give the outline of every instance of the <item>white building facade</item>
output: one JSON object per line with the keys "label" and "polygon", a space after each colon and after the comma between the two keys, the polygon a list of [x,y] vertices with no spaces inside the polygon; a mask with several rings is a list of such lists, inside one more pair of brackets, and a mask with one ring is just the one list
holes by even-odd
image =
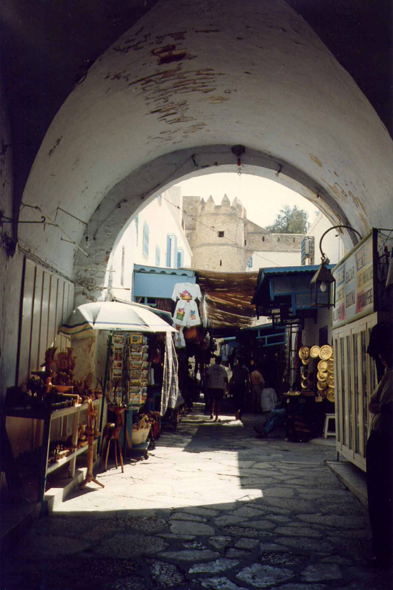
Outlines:
{"label": "white building facade", "polygon": [[170,268],[191,268],[192,253],[183,228],[182,211],[182,199],[180,189],[175,186],[159,195],[155,200],[137,214],[129,223],[112,254],[108,283],[108,299],[116,298],[128,301],[133,300],[133,272],[135,264],[142,264],[148,266]]}

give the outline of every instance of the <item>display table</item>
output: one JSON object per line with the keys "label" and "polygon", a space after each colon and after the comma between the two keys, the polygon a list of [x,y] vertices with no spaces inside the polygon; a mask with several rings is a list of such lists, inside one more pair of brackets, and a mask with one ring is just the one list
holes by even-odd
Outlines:
{"label": "display table", "polygon": [[312,436],[314,435],[314,420],[315,398],[315,392],[303,390],[294,392],[291,391],[284,394],[287,400],[286,411],[287,409],[287,436],[289,440],[299,442],[308,440]]}
{"label": "display table", "polygon": [[[49,465],[48,464],[51,434],[51,427],[54,421],[63,418],[67,419],[72,418],[72,445],[77,448],[78,436],[78,431],[81,413],[87,410],[89,404],[86,403],[53,411],[49,408],[36,409],[16,408],[7,408],[4,412],[6,418],[9,417],[43,421],[43,432],[40,456],[39,477],[38,502],[43,502],[46,489],[47,478],[50,473],[52,473],[69,462],[70,477],[75,478],[76,457],[88,450],[88,445],[76,449],[68,455]],[[94,408],[100,412],[102,401],[102,397],[93,401]],[[94,459],[96,458],[97,452],[98,437],[94,442]]]}

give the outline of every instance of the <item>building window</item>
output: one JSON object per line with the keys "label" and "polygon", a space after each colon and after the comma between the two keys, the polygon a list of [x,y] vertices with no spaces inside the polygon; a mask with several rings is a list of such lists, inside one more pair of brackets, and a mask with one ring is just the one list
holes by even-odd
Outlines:
{"label": "building window", "polygon": [[247,266],[248,268],[252,268],[253,264],[253,257],[250,257],[248,261]]}
{"label": "building window", "polygon": [[149,255],[149,227],[147,223],[145,221],[143,228],[143,255],[147,258]]}
{"label": "building window", "polygon": [[247,240],[244,240],[244,244],[246,247],[247,244]]}
{"label": "building window", "polygon": [[162,195],[158,195],[157,199],[160,206],[162,203]]}
{"label": "building window", "polygon": [[155,264],[156,266],[160,266],[160,248],[157,244],[156,246],[155,259]]}
{"label": "building window", "polygon": [[168,234],[167,237],[167,244],[166,263],[167,267],[172,268],[176,267],[177,259],[177,236],[173,234]]}
{"label": "building window", "polygon": [[218,237],[220,238],[224,237],[224,231],[218,231]]}
{"label": "building window", "polygon": [[277,242],[280,242],[280,238],[277,238]]}
{"label": "building window", "polygon": [[139,219],[137,214],[135,217],[135,222],[136,238],[136,246],[138,246],[138,240],[139,224]]}
{"label": "building window", "polygon": [[263,236],[262,238],[262,242],[265,242],[265,237]]}
{"label": "building window", "polygon": [[182,249],[178,249],[177,252],[177,268],[181,268],[183,266],[184,260],[184,253]]}
{"label": "building window", "polygon": [[222,266],[222,260],[220,260],[220,266]]}
{"label": "building window", "polygon": [[120,282],[121,286],[124,286],[124,280],[125,262],[125,248],[126,247],[122,246],[121,266],[121,271]]}

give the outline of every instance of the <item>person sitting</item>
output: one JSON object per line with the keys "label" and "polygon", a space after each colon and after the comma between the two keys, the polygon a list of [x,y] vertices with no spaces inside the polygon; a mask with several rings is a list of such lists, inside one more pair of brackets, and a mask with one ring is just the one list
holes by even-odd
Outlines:
{"label": "person sitting", "polygon": [[[272,387],[276,400],[273,408],[269,411],[267,420],[265,424],[263,429],[256,427],[255,428],[258,434],[256,438],[266,438],[270,432],[279,427],[285,424],[286,416],[286,400],[279,401],[275,391]],[[274,399],[273,394],[271,399]]]}
{"label": "person sitting", "polygon": [[254,430],[259,434],[261,433],[268,420],[270,413],[276,406],[279,401],[279,399],[275,390],[273,380],[268,376],[262,391],[260,401],[260,406],[262,415],[260,420],[258,422],[254,427]]}

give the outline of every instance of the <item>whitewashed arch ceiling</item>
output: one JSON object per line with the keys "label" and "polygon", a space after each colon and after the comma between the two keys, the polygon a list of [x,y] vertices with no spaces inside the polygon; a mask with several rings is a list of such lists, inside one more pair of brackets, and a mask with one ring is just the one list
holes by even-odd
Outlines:
{"label": "whitewashed arch ceiling", "polygon": [[[171,182],[191,174],[236,169],[236,159],[229,148],[240,143],[247,148],[242,160],[244,172],[259,173],[294,188],[318,204],[331,220],[347,222],[363,234],[372,226],[392,226],[393,144],[385,128],[364,95],[306,23],[282,0],[245,0],[241,3],[224,0],[162,0],[97,60],[82,83],[74,90],[59,111],[47,133],[30,174],[22,201],[41,210],[24,208],[20,219],[33,219],[43,213],[53,220],[77,243],[83,243],[86,230],[91,245],[88,258],[79,252],[76,257],[76,274],[82,274],[92,290],[104,281],[106,264],[117,235],[129,216]],[[21,226],[21,242],[44,260],[69,276],[73,276],[74,246],[61,241],[62,234],[57,226]],[[58,206],[89,224],[88,228],[62,211]]]}

